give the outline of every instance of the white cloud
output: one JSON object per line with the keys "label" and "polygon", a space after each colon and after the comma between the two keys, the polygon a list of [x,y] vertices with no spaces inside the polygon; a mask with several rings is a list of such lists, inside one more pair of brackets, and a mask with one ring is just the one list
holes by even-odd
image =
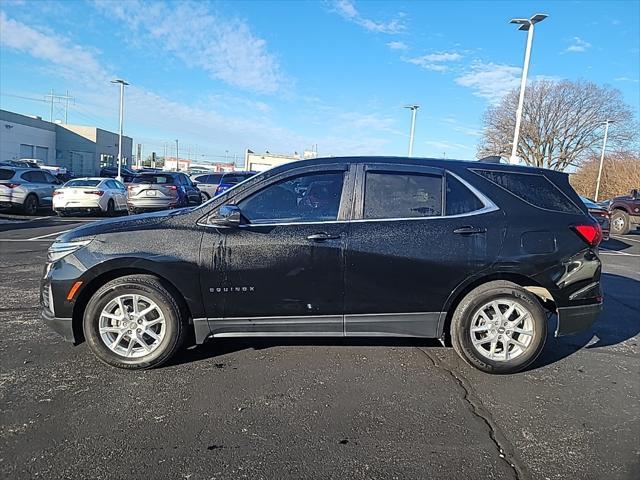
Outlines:
{"label": "white cloud", "polygon": [[403,59],[405,62],[417,65],[427,70],[443,72],[449,70],[448,62],[456,62],[463,58],[463,56],[456,52],[443,52],[439,53],[434,53],[416,57]]}
{"label": "white cloud", "polygon": [[360,26],[369,31],[377,33],[396,34],[405,30],[405,26],[401,19],[403,15],[399,15],[397,18],[387,21],[376,21],[362,16],[355,6],[355,2],[352,0],[334,0],[333,5],[334,10],[342,17]]}
{"label": "white cloud", "polygon": [[398,41],[392,41],[385,44],[392,50],[407,50],[409,47],[404,42]]}
{"label": "white cloud", "polygon": [[455,79],[455,82],[460,85],[472,89],[474,95],[487,99],[491,102],[498,101],[511,90],[518,87],[520,79],[521,69],[513,66],[500,64],[476,62],[472,65],[471,70]]}
{"label": "white cloud", "polygon": [[193,2],[170,4],[137,0],[116,3],[108,0],[95,0],[95,4],[104,14],[122,21],[129,29],[127,34],[139,38],[141,35],[148,45],[159,47],[162,51],[170,53],[190,67],[201,69],[213,77],[233,86],[261,93],[273,93],[279,90],[289,82],[283,73],[275,56],[268,52],[266,41],[253,33],[247,23],[242,20],[233,18],[224,18],[212,12],[206,4]]}
{"label": "white cloud", "polygon": [[455,150],[457,149],[462,150],[471,151],[474,149],[468,145],[464,144],[451,142],[433,141],[425,141],[425,144],[445,151],[450,150]]}
{"label": "white cloud", "polygon": [[50,62],[67,71],[73,71],[73,75],[82,75],[88,78],[105,78],[106,74],[92,53],[87,49],[74,44],[67,38],[61,35],[48,35],[22,23],[9,18],[4,12],[0,10],[0,45],[5,48],[28,54],[36,58]]}
{"label": "white cloud", "polygon": [[579,53],[584,52],[592,46],[590,43],[576,36],[577,37],[573,37],[572,42],[570,46],[566,48],[565,53]]}
{"label": "white cloud", "polygon": [[637,78],[633,78],[625,76],[619,76],[621,77],[617,77],[613,80],[620,82],[627,82],[638,83],[639,81],[639,79]]}

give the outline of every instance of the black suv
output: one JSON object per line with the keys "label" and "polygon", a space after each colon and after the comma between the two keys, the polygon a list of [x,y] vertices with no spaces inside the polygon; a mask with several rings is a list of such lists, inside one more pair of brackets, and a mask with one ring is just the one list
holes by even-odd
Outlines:
{"label": "black suv", "polygon": [[567,175],[554,171],[489,163],[407,158],[353,158],[310,159],[276,167],[238,185],[201,206],[92,223],[61,235],[50,248],[42,286],[43,318],[58,332],[76,344],[85,338],[98,358],[112,366],[133,369],[154,367],[168,361],[188,337],[199,344],[211,337],[265,336],[402,336],[450,339],[458,353],[472,365],[489,373],[518,372],[534,361],[543,348],[548,328],[548,311],[558,314],[556,335],[572,334],[591,327],[601,309],[600,264],[597,247],[602,235],[599,226],[568,182]]}

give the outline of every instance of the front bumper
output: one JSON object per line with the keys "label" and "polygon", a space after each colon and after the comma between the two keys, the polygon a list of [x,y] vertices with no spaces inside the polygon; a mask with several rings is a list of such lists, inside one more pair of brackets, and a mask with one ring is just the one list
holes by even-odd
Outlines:
{"label": "front bumper", "polygon": [[602,310],[602,302],[593,304],[567,307],[557,307],[558,318],[557,327],[555,334],[556,337],[578,333],[589,329],[596,321]]}
{"label": "front bumper", "polygon": [[57,333],[62,336],[65,341],[76,343],[76,339],[74,334],[72,320],[71,318],[65,318],[55,317],[47,308],[43,308],[41,312],[41,316],[47,326]]}

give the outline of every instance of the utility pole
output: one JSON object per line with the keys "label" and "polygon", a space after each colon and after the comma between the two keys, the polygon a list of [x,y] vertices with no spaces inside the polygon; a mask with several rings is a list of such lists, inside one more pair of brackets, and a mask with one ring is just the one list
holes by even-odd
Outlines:
{"label": "utility pole", "polygon": [[54,91],[55,90],[51,89],[51,94],[45,95],[45,99],[50,99],[51,103],[50,104],[50,122],[54,122],[54,104],[58,103],[59,105],[63,101],[65,101],[64,120],[66,125],[68,122],[68,114],[69,100],[73,100],[73,97],[69,96],[69,92],[68,89],[66,95],[55,95]]}
{"label": "utility pole", "polygon": [[167,146],[168,148],[167,142],[163,142],[164,151],[163,160],[163,169],[167,168],[166,167],[167,153]]}
{"label": "utility pole", "polygon": [[414,136],[415,131],[416,115],[417,111],[420,106],[418,105],[409,105],[404,107],[412,111],[412,118],[411,123],[410,134],[408,154],[409,158],[413,156],[413,152]]}
{"label": "utility pole", "polygon": [[614,122],[608,119],[603,122],[604,126],[605,124],[605,129],[602,149],[597,179],[595,195],[594,198],[595,202],[597,202],[599,193],[601,178],[606,147],[608,135],[609,124]]}
{"label": "utility pole", "polygon": [[512,164],[516,164],[520,161],[517,156],[517,150],[518,146],[521,120],[522,114],[526,83],[528,72],[532,42],[534,31],[534,25],[547,18],[548,14],[537,14],[529,19],[516,18],[511,20],[510,23],[520,25],[519,30],[528,31],[523,70],[522,73],[520,88],[518,105],[516,113],[516,121],[513,140],[511,157],[508,161]]}
{"label": "utility pole", "polygon": [[119,121],[119,129],[118,152],[118,171],[116,179],[122,183],[121,169],[122,161],[122,145],[123,127],[124,105],[124,88],[128,83],[121,79],[115,79],[110,82],[112,83],[120,85],[120,98]]}
{"label": "utility pole", "polygon": [[179,143],[178,139],[175,140],[176,146],[176,172],[179,172]]}

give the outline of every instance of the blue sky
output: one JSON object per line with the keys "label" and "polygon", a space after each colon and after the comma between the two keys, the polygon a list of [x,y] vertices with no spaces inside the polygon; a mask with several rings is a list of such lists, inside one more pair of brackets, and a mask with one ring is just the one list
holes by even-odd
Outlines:
{"label": "blue sky", "polygon": [[475,156],[484,110],[519,82],[526,35],[507,22],[514,17],[528,17],[541,11],[550,17],[536,28],[529,78],[584,79],[618,88],[637,114],[640,109],[640,1],[525,1],[497,2],[475,1],[371,2],[349,0],[296,2],[292,1],[176,2],[114,1],[108,0],[51,2],[47,1],[4,0],[0,1],[0,104],[3,109],[49,118],[49,105],[42,100],[52,88],[58,95],[68,90],[75,99],[69,110],[69,123],[90,124],[116,131],[118,123],[118,89],[108,81],[116,76],[131,82],[126,93],[125,132],[143,145],[144,153],[162,152],[165,141],[174,153],[174,139],[180,139],[181,156],[190,154],[193,159],[212,161],[243,154],[244,149],[288,153],[317,145],[321,155],[362,154],[406,155],[411,114],[401,106],[410,103],[421,104],[417,121],[414,155],[467,159]]}

